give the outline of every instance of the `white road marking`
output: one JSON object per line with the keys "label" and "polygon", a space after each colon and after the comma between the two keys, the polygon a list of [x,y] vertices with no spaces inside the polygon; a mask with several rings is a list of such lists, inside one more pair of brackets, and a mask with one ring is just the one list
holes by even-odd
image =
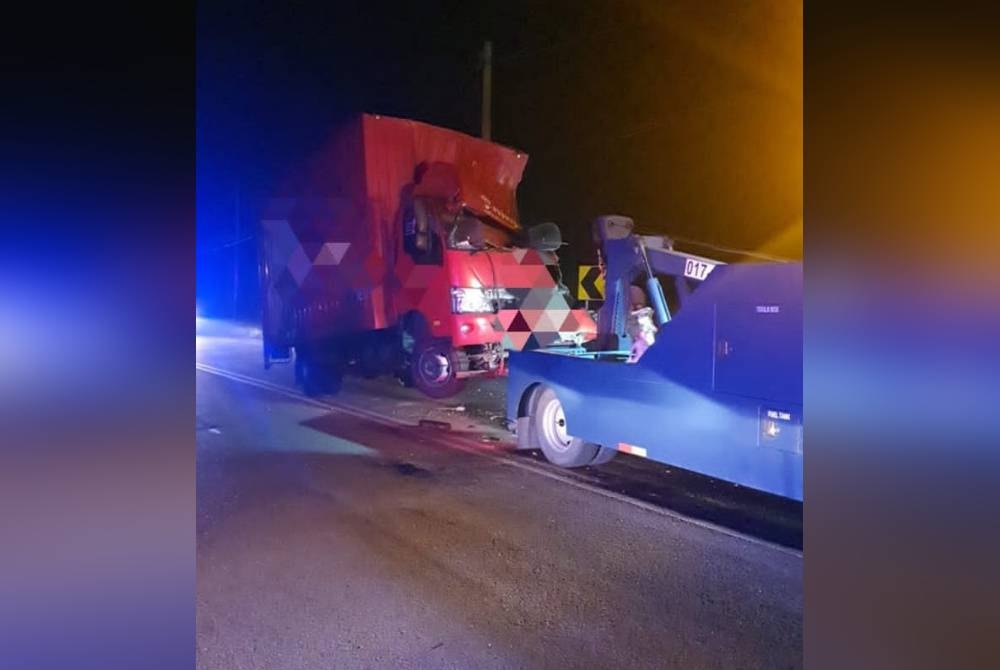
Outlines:
{"label": "white road marking", "polygon": [[[612,491],[607,490],[557,472],[553,472],[541,466],[493,451],[486,451],[463,443],[458,436],[445,433],[438,433],[435,440],[446,442],[449,446],[470,454],[490,459],[497,463],[521,469],[640,509],[774,550],[799,558],[803,558],[803,553],[794,549],[738,532],[722,526],[694,518]],[[362,418],[387,426],[415,428],[415,424],[397,418],[387,417],[371,411],[339,403],[319,401],[290,388],[202,363],[196,363],[197,370],[284,395],[314,407]]]}

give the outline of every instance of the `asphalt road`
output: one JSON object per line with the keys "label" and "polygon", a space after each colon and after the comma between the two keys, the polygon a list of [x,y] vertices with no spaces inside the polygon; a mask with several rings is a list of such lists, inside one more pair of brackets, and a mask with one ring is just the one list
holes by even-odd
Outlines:
{"label": "asphalt road", "polygon": [[[471,389],[458,399],[429,404],[385,382],[351,382],[338,398],[315,404],[284,389],[291,386],[287,367],[263,372],[252,334],[230,326],[203,329],[198,344],[197,400],[198,516],[198,663],[200,668],[790,668],[802,666],[802,558],[796,552],[732,532],[740,524],[705,525],[706,513],[683,514],[685,495],[657,504],[629,492],[629,486],[655,493],[650,474],[626,459],[615,470],[568,476],[506,451],[495,417],[497,385]],[[698,505],[709,510],[762,507],[759,517],[784,528],[795,514],[770,500],[721,490],[716,482],[703,483]],[[449,417],[459,436],[416,428],[412,424],[422,417]],[[372,419],[361,411],[392,420]]]}

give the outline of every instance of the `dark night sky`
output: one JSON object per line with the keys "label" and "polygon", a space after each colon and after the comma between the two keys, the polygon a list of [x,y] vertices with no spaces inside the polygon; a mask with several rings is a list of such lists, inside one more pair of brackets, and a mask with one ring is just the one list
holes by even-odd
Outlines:
{"label": "dark night sky", "polygon": [[234,186],[239,181],[245,204],[320,143],[336,122],[359,110],[409,117],[478,135],[480,96],[479,51],[485,38],[494,41],[494,140],[525,150],[531,158],[519,193],[522,218],[527,225],[550,219],[559,223],[576,256],[590,253],[587,222],[602,212],[633,216],[641,230],[796,257],[801,255],[802,69],[802,3],[785,0],[726,2],[620,0],[616,2],[420,2],[406,3],[214,2],[199,4],[197,89],[199,245],[203,249],[233,238]]}

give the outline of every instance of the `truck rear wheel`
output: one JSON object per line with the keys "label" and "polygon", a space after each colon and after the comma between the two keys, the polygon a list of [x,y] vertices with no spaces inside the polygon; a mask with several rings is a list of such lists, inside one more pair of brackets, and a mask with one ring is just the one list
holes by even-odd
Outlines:
{"label": "truck rear wheel", "polygon": [[325,364],[304,350],[295,352],[295,378],[297,383],[301,385],[304,393],[311,398],[327,393],[334,394],[339,392],[342,379],[341,371],[337,365]]}
{"label": "truck rear wheel", "polygon": [[547,459],[554,464],[566,468],[574,468],[593,464],[596,459],[603,455],[602,447],[568,434],[565,416],[561,403],[552,388],[545,387],[537,395],[531,412],[532,420],[538,443]]}
{"label": "truck rear wheel", "polygon": [[445,398],[456,394],[464,388],[464,380],[457,377],[457,368],[453,351],[447,342],[440,340],[424,340],[415,344],[411,357],[410,375],[415,386],[424,394],[433,398]]}

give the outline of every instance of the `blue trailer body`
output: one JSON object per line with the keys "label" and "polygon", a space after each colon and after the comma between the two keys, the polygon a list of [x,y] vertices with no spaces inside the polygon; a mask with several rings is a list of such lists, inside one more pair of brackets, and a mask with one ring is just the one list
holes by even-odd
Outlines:
{"label": "blue trailer body", "polygon": [[[720,265],[685,302],[683,308],[658,330],[655,342],[636,363],[549,351],[511,352],[509,363],[507,414],[511,421],[528,416],[532,394],[543,385],[553,389],[563,407],[567,432],[584,440],[800,501],[803,497],[802,376],[802,266],[799,262]],[[521,420],[519,432],[529,425]]]}

